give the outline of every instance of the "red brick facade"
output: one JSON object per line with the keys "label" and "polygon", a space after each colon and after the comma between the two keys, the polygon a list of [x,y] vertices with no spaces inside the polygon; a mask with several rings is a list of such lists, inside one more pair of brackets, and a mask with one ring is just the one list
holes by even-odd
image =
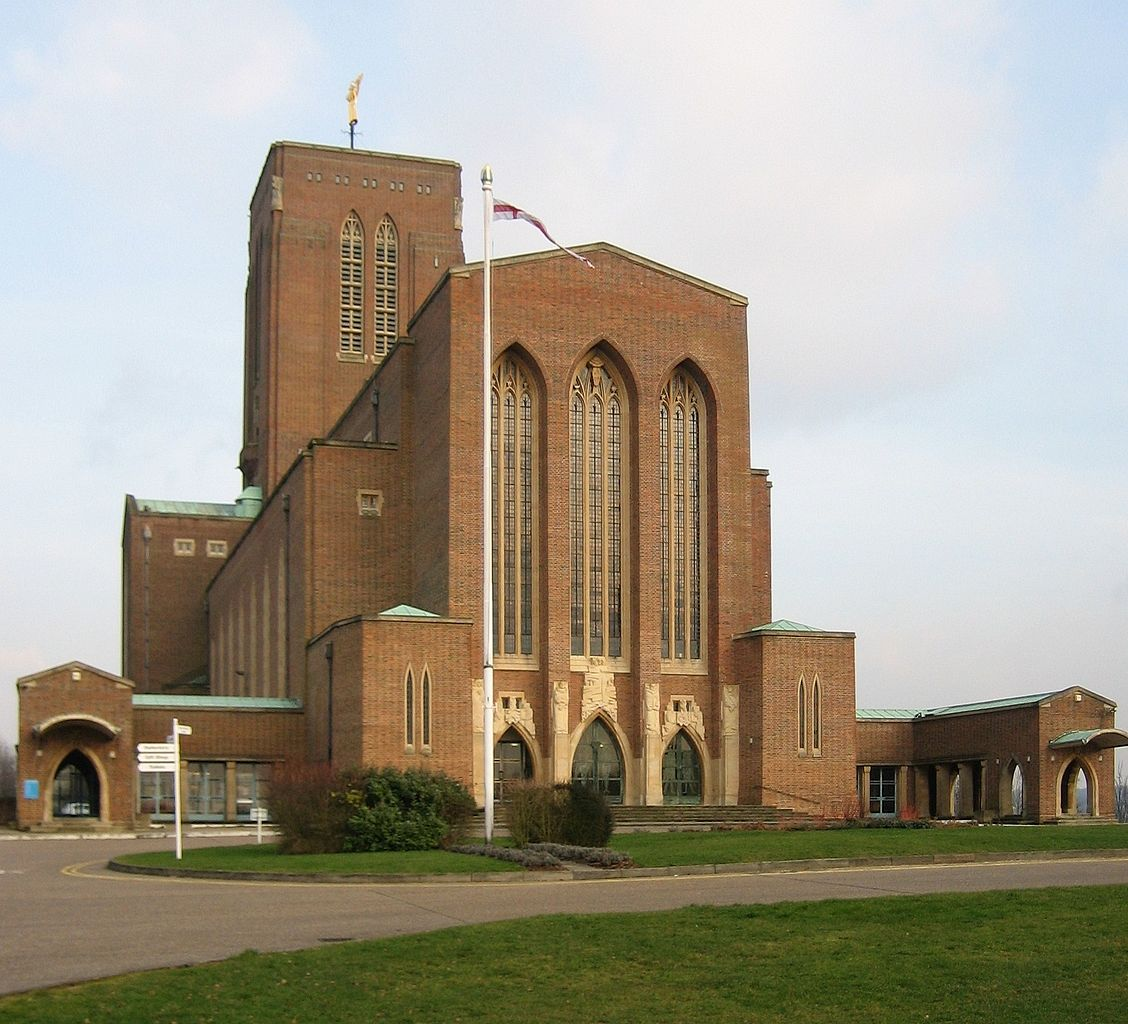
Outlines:
{"label": "red brick facade", "polygon": [[[277,762],[299,760],[429,767],[460,777],[483,799],[484,692],[482,683],[483,505],[482,266],[462,264],[460,168],[451,162],[277,142],[271,149],[251,203],[244,396],[243,495],[234,506],[127,500],[123,544],[123,680],[75,665],[21,680],[20,772],[40,793],[18,802],[22,824],[50,824],[59,810],[58,773],[99,788],[98,822],[127,822],[163,812],[164,789],[134,771],[133,742],[162,741],[176,715],[194,728],[184,747],[190,812],[203,820],[246,819]],[[493,262],[492,324],[498,495],[495,517],[498,611],[493,723],[499,781],[591,779],[623,803],[764,803],[825,815],[849,813],[877,780],[880,813],[912,804],[943,814],[960,771],[962,801],[986,816],[1007,772],[1018,762],[1039,809],[1070,788],[1078,761],[1050,743],[1099,719],[1102,738],[1085,740],[1084,769],[1098,795],[1111,791],[1111,765],[1091,744],[1113,742],[1112,713],[1094,694],[1072,704],[1057,696],[1032,719],[991,714],[890,722],[855,719],[854,636],[772,620],[770,492],[767,470],[750,469],[747,303],[740,295],[603,243],[581,248],[594,267],[555,251]]]}

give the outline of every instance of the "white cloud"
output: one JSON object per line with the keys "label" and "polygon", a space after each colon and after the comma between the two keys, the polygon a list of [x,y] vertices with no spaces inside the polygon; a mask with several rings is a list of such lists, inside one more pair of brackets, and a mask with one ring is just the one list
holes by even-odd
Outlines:
{"label": "white cloud", "polygon": [[201,133],[247,119],[295,87],[300,67],[319,48],[298,19],[278,2],[164,4],[158,5],[112,0],[105,2],[76,4],[67,9],[58,35],[34,47],[25,45],[7,55],[8,98],[0,106],[0,142],[6,149],[42,157],[79,152],[84,172],[124,150],[150,148],[163,152],[198,146]]}

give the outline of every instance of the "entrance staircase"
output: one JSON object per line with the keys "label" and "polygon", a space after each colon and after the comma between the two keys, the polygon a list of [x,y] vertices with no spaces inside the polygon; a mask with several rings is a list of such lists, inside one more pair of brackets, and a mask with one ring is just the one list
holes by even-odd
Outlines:
{"label": "entrance staircase", "polygon": [[[811,820],[810,816],[790,808],[755,805],[722,806],[714,805],[668,805],[638,806],[612,805],[616,832],[704,831],[720,829],[763,828],[787,828],[800,827]],[[505,803],[501,802],[495,805],[495,835],[508,836]],[[478,811],[472,820],[471,832],[479,836],[484,833],[484,812]]]}

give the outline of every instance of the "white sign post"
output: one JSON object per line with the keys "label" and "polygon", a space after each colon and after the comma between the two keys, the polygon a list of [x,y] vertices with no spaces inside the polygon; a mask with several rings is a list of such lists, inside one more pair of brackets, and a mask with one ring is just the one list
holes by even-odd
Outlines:
{"label": "white sign post", "polygon": [[261,846],[262,840],[262,825],[267,816],[267,809],[264,807],[252,807],[250,810],[250,817],[256,822],[257,844]]}
{"label": "white sign post", "polygon": [[137,743],[137,766],[140,774],[173,774],[174,801],[176,832],[176,857],[181,860],[182,852],[180,821],[180,773],[179,736],[191,734],[191,727],[180,725],[174,718],[173,723],[173,732],[166,742]]}
{"label": "white sign post", "polygon": [[174,803],[176,860],[182,859],[181,790],[180,753],[180,736],[193,734],[191,726],[181,724],[175,717],[172,723],[172,738],[174,750]]}

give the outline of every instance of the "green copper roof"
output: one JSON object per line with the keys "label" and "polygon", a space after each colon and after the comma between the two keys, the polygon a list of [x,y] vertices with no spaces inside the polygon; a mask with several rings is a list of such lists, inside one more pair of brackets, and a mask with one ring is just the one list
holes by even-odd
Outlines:
{"label": "green copper roof", "polygon": [[1050,741],[1050,748],[1079,747],[1092,743],[1094,749],[1105,749],[1128,746],[1128,734],[1124,730],[1113,728],[1095,728],[1097,729],[1079,730],[1068,732]]}
{"label": "green copper roof", "polygon": [[922,717],[936,717],[1021,707],[1035,705],[1054,695],[1052,692],[951,706],[931,709],[922,712]]}
{"label": "green copper roof", "polygon": [[798,632],[822,633],[826,631],[811,626],[784,619],[780,619],[767,624],[754,627],[746,631],[747,634]]}
{"label": "green copper roof", "polygon": [[1051,748],[1083,745],[1101,730],[1095,729],[1091,729],[1068,732],[1050,741],[1049,745]]}
{"label": "green copper roof", "polygon": [[920,710],[912,709],[856,709],[856,720],[911,720],[922,714]]}
{"label": "green copper roof", "polygon": [[233,504],[145,499],[136,499],[137,508],[141,512],[147,513],[220,518],[236,518],[242,515],[239,506]]}
{"label": "green copper roof", "polygon": [[405,604],[401,604],[378,613],[382,616],[410,617],[423,618],[439,618],[440,616],[435,613],[424,610]]}
{"label": "green copper roof", "polygon": [[134,707],[192,710],[302,710],[302,704],[300,700],[293,698],[198,695],[180,695],[146,693],[133,695],[132,702]]}

